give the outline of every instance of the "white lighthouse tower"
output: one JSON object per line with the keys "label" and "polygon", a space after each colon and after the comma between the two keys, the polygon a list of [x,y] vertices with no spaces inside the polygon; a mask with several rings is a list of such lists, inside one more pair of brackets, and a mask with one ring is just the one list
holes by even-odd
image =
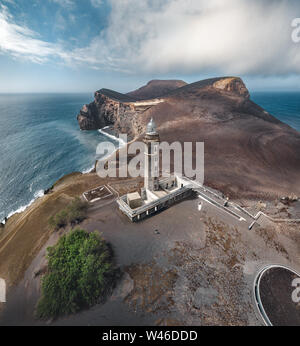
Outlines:
{"label": "white lighthouse tower", "polygon": [[144,138],[145,148],[145,157],[144,188],[153,191],[157,191],[159,188],[159,180],[158,182],[159,174],[159,150],[158,150],[160,139],[156,129],[156,125],[152,117],[146,128],[146,133]]}

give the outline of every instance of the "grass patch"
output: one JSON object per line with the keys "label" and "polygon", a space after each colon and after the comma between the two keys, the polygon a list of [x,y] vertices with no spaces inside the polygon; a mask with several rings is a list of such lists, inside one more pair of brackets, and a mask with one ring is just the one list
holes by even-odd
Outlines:
{"label": "grass patch", "polygon": [[55,318],[59,316],[74,313],[84,308],[88,308],[96,304],[104,298],[114,285],[117,275],[117,271],[114,267],[112,259],[112,252],[100,234],[96,233],[88,233],[83,230],[77,229],[63,236],[56,245],[47,249],[48,267],[47,273],[42,279],[42,296],[38,303],[36,313],[37,317],[42,319],[51,318]]}
{"label": "grass patch", "polygon": [[56,214],[49,219],[49,223],[51,227],[57,230],[63,227],[65,227],[69,224],[72,226],[81,222],[86,218],[86,215],[88,207],[88,203],[83,201],[78,197],[76,197],[67,207]]}

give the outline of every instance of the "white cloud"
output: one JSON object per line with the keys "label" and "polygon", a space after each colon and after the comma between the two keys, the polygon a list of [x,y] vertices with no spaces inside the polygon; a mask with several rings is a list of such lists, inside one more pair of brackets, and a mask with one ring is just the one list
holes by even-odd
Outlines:
{"label": "white cloud", "polygon": [[51,57],[66,58],[66,53],[57,45],[53,44],[37,39],[38,35],[27,27],[18,25],[13,22],[13,18],[8,11],[7,7],[1,4],[0,19],[0,51],[8,53],[15,57],[24,58],[36,63],[42,63],[47,61]]}
{"label": "white cloud", "polygon": [[295,45],[291,39],[291,28],[290,24],[296,10],[300,8],[298,2],[284,1],[273,1],[219,0],[163,0],[151,1],[129,0],[123,1],[111,0],[112,10],[109,26],[105,34],[93,41],[86,52],[91,56],[103,56],[103,45],[105,48],[106,58],[124,68],[132,70],[136,69],[140,71],[165,73],[170,72],[193,73],[202,71],[238,74],[280,74],[300,72],[300,45]]}
{"label": "white cloud", "polygon": [[[59,46],[37,39],[37,35],[27,28],[16,25],[7,12],[2,10],[0,21],[0,49],[16,56],[21,56],[39,62],[55,57],[59,57],[68,64],[83,64],[92,68],[111,69],[136,73],[164,73],[175,72],[179,74],[197,73],[267,75],[285,75],[300,72],[300,44],[293,43],[291,39],[291,21],[300,10],[299,2],[295,1],[254,0],[250,1],[246,0],[190,0],[110,0],[111,10],[108,27],[97,36],[93,38],[88,46],[68,51]],[[59,2],[73,2],[70,0],[52,0]]]}

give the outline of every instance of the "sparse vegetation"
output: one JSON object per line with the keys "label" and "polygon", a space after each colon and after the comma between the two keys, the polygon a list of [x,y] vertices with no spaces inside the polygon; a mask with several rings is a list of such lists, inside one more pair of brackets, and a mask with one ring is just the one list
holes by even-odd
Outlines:
{"label": "sparse vegetation", "polygon": [[36,314],[40,318],[54,318],[59,316],[77,312],[81,309],[90,307],[98,302],[105,297],[114,284],[117,272],[113,265],[112,256],[112,252],[100,234],[96,233],[88,233],[83,230],[77,229],[63,236],[56,245],[47,249],[48,267],[47,271],[42,280],[42,296],[38,304]]}
{"label": "sparse vegetation", "polygon": [[267,246],[273,249],[274,249],[288,259],[289,259],[289,255],[287,251],[283,245],[282,245],[278,239],[278,235],[276,231],[273,227],[268,226],[264,228],[262,228],[262,227],[255,230],[256,233],[263,238]]}
{"label": "sparse vegetation", "polygon": [[60,228],[65,227],[69,224],[72,226],[81,222],[86,218],[86,215],[88,207],[88,203],[83,201],[79,198],[77,197],[64,209],[62,210],[58,213],[50,218],[49,221],[50,226],[56,230]]}

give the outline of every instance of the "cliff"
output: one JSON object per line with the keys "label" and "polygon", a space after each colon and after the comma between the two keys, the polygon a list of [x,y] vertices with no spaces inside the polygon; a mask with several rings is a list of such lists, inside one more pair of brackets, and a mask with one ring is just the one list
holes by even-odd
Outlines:
{"label": "cliff", "polygon": [[280,121],[252,101],[249,92],[241,79],[236,77],[223,77],[209,79],[189,84],[173,89],[162,95],[158,94],[156,98],[144,100],[133,99],[134,93],[122,94],[102,89],[95,93],[95,100],[89,105],[85,105],[78,116],[79,125],[81,129],[95,129],[109,125],[113,126],[116,132],[126,132],[133,138],[138,138],[142,136],[147,122],[152,116],[157,124],[162,140],[171,143],[175,141],[186,142],[205,142],[205,183],[222,191],[233,197],[266,198],[294,193],[300,196],[300,133]]}

